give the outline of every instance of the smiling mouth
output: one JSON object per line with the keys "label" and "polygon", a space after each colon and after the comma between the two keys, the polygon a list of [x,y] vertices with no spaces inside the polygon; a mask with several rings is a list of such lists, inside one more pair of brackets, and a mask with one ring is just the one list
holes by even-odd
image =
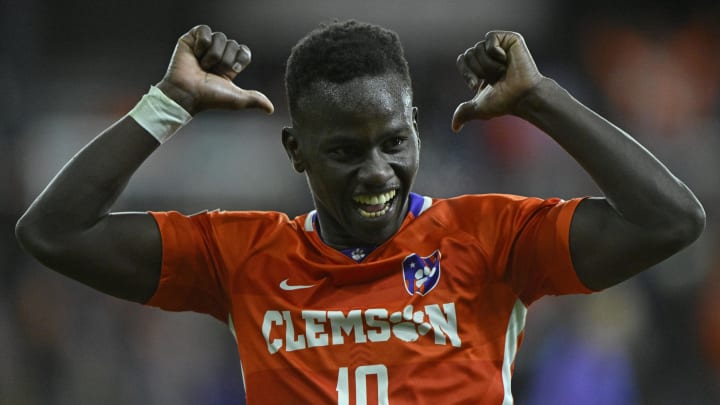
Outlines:
{"label": "smiling mouth", "polygon": [[385,193],[360,195],[353,197],[354,201],[360,205],[357,208],[360,215],[366,218],[371,218],[380,217],[386,214],[389,210],[398,190],[391,190]]}

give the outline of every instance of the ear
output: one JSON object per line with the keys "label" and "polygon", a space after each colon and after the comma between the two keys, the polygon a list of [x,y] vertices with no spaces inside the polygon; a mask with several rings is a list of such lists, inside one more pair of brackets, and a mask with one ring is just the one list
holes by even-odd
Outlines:
{"label": "ear", "polygon": [[297,132],[291,127],[284,127],[282,131],[282,142],[288,156],[295,170],[299,173],[306,171],[302,157],[302,153],[300,151],[298,139],[295,132]]}

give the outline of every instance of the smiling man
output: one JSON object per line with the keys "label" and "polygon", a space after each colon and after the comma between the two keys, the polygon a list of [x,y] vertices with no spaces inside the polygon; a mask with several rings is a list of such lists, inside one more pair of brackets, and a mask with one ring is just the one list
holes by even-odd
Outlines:
{"label": "smiling man", "polygon": [[416,120],[416,110],[413,106],[411,80],[399,40],[391,32],[349,22],[346,26],[335,26],[326,32],[308,36],[295,47],[288,63],[286,82],[293,127],[283,130],[283,143],[297,171],[306,171],[320,220],[320,231],[327,243],[336,248],[355,247],[358,243],[379,245],[397,232],[407,213],[409,195],[419,162],[419,141]]}
{"label": "smiling man", "polygon": [[250,61],[250,50],[203,25],[180,37],[165,77],[123,118],[82,149],[60,172],[17,223],[17,236],[26,249],[49,267],[110,295],[166,309],[204,312],[226,323],[236,339],[249,404],[460,403],[511,404],[511,373],[529,304],[546,295],[588,293],[613,286],[679,251],[700,236],[705,220],[703,208],[686,186],[631,137],[578,102],[552,80],[540,75],[520,34],[495,31],[457,57],[458,68],[475,96],[457,107],[451,125],[457,132],[466,121],[513,114],[538,126],[573,156],[602,188],[605,197],[564,200],[489,194],[436,199],[411,193],[418,166],[420,146],[409,72],[397,34],[373,25],[348,21],[325,25],[307,35],[292,50],[285,77],[293,126],[282,130],[282,141],[294,169],[307,175],[316,210],[292,219],[281,213],[216,211],[187,216],[176,212],[110,213],[109,208],[142,162],[190,118],[206,109],[274,108],[263,94],[238,88],[231,82]]}
{"label": "smiling man", "polygon": [[[307,89],[307,95],[301,96],[293,109],[294,127],[283,130],[283,142],[297,171],[306,171],[319,216],[321,233],[330,245],[337,248],[353,247],[359,242],[379,244],[389,239],[399,228],[407,212],[409,193],[419,165],[419,141],[408,79],[397,73],[385,73],[380,75],[355,78],[339,84],[324,80]],[[297,79],[289,74],[289,84]]]}

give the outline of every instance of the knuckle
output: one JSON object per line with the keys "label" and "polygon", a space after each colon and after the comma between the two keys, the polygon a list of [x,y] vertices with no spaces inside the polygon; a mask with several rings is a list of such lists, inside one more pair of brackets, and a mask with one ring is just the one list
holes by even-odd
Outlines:
{"label": "knuckle", "polygon": [[240,44],[239,47],[240,47],[240,51],[247,56],[248,60],[251,59],[252,55],[251,51],[249,47],[243,44]]}
{"label": "knuckle", "polygon": [[236,59],[237,63],[239,63],[244,66],[248,65],[249,64],[251,59],[250,58],[248,55],[242,52],[238,52]]}
{"label": "knuckle", "polygon": [[212,41],[209,35],[205,36],[203,35],[201,35],[197,37],[197,44],[203,48],[205,48],[209,47]]}
{"label": "knuckle", "polygon": [[208,25],[200,24],[201,25],[197,25],[190,30],[191,33],[195,33],[198,35],[207,34],[211,32],[211,30],[209,26]]}
{"label": "knuckle", "polygon": [[460,67],[463,65],[464,61],[464,53],[460,53],[456,59],[456,64],[459,68]]}
{"label": "knuckle", "polygon": [[479,47],[474,48],[473,56],[479,60],[480,61],[482,61],[483,60],[486,53],[486,49],[484,45],[484,44],[481,46],[477,46]]}
{"label": "knuckle", "polygon": [[213,33],[212,34],[212,38],[213,42],[217,42],[219,44],[224,44],[227,40],[227,38],[225,34],[221,32],[215,32]]}
{"label": "knuckle", "polygon": [[212,32],[209,26],[205,25],[199,25],[194,28],[191,32],[196,38],[197,42],[209,43],[211,38]]}
{"label": "knuckle", "polygon": [[471,49],[473,50],[469,50],[464,54],[463,55],[464,63],[470,67],[475,65],[476,63],[475,53],[475,49]]}
{"label": "knuckle", "polygon": [[249,49],[244,45],[238,45],[237,51],[235,55],[235,61],[243,67],[243,68],[249,64],[251,60],[251,57]]}
{"label": "knuckle", "polygon": [[221,59],[221,55],[217,52],[212,51],[207,53],[203,59],[203,64],[206,66],[210,66],[215,64]]}

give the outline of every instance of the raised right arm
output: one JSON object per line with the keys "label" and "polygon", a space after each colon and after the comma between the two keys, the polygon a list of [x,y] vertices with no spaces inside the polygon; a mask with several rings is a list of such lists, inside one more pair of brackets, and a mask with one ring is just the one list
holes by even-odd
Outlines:
{"label": "raised right arm", "polygon": [[[159,142],[130,116],[126,116],[99,135],[72,158],[60,171],[19,220],[16,226],[17,239],[27,251],[50,268],[107,294],[137,302],[145,302],[156,290],[160,274],[161,248],[160,234],[152,217],[146,213],[110,213],[111,207],[133,174],[147,157],[159,146]],[[179,39],[166,74],[156,86],[193,116],[202,110],[219,108],[230,109],[261,108],[271,113],[274,107],[262,93],[239,88],[231,82],[250,61],[250,50],[246,47],[226,38],[223,33],[213,33],[208,26],[197,26]]]}

